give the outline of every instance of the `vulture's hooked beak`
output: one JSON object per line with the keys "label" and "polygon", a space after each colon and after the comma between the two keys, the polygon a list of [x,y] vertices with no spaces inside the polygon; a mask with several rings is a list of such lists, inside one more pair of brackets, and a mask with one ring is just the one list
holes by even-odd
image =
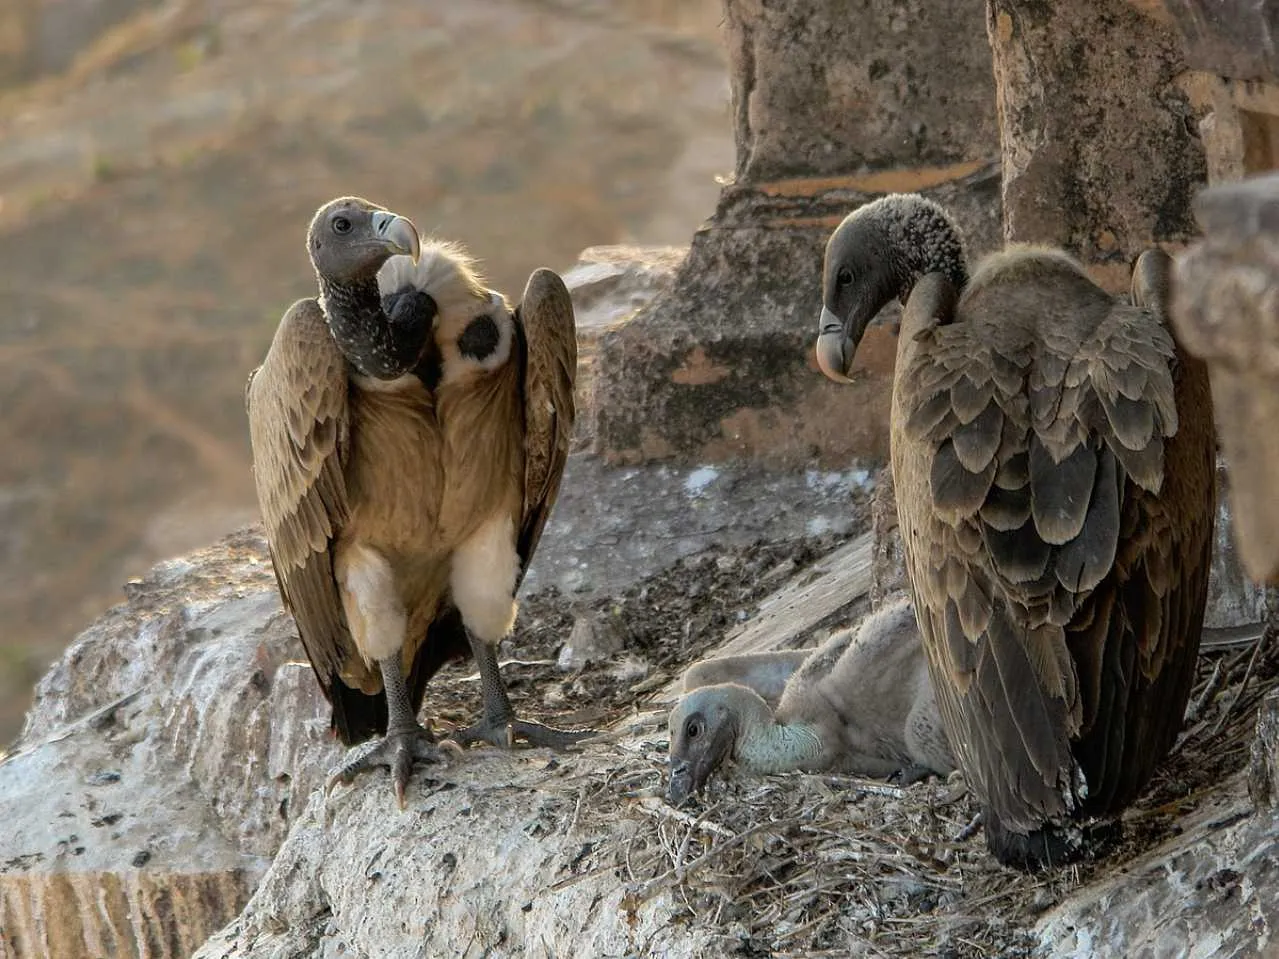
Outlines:
{"label": "vulture's hooked beak", "polygon": [[419,261],[421,249],[420,235],[414,225],[408,218],[386,211],[377,211],[372,216],[372,225],[375,234],[393,254],[409,255],[415,265]]}
{"label": "vulture's hooked beak", "polygon": [[692,751],[690,755],[678,757],[672,756],[670,762],[670,778],[667,795],[669,802],[676,806],[683,804],[691,795],[702,790],[714,771],[731,755],[736,732],[725,724],[714,732],[710,741]]}
{"label": "vulture's hooked beak", "polygon": [[818,365],[825,376],[833,381],[843,383],[852,383],[848,373],[853,361],[857,344],[845,333],[844,324],[828,307],[823,306],[820,321],[820,330],[816,345],[816,357]]}

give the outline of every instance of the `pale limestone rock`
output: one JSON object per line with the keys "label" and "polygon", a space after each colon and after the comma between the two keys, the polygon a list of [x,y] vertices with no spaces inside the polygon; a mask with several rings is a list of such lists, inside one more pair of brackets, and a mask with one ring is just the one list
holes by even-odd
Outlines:
{"label": "pale limestone rock", "polygon": [[727,945],[722,931],[673,922],[682,907],[667,891],[638,902],[614,869],[623,865],[626,844],[643,822],[596,812],[575,816],[583,773],[626,762],[624,757],[593,754],[548,762],[549,754],[539,750],[514,755],[472,754],[454,768],[415,777],[407,809],[401,814],[387,790],[358,788],[333,793],[327,828],[318,795],[293,829],[244,912],[196,953],[194,959],[314,959],[331,956],[396,957],[439,956],[666,956],[674,958],[724,955]]}
{"label": "pale limestone rock", "polygon": [[0,921],[12,956],[70,959],[122,956],[182,959],[241,908],[302,805],[338,752],[327,732],[327,710],[308,665],[291,661],[303,655],[289,618],[283,613],[260,535],[243,532],[213,548],[158,566],[146,579],[127,586],[128,599],[83,633],[41,682],[22,737],[0,767]]}
{"label": "pale limestone rock", "polygon": [[1269,809],[1279,815],[1279,689],[1272,689],[1264,699],[1259,710],[1256,736],[1251,749],[1248,782],[1249,793],[1255,807],[1260,811]]}
{"label": "pale limestone rock", "polygon": [[1034,930],[1039,943],[1035,959],[1090,959],[1095,956],[1122,956],[1126,959],[1165,959],[1169,957],[1261,957],[1274,955],[1279,936],[1279,817],[1267,812],[1250,813],[1241,773],[1225,783],[1201,806],[1178,823],[1182,833],[1145,852],[1111,875],[1102,875],[1073,893],[1039,921]]}

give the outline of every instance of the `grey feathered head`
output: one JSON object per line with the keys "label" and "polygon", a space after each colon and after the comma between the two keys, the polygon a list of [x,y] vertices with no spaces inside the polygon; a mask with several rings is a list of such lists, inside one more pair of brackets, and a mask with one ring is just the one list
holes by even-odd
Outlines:
{"label": "grey feathered head", "polygon": [[868,324],[889,301],[897,297],[903,304],[920,278],[930,273],[941,272],[960,290],[968,280],[962,233],[942,206],[917,194],[891,194],[863,206],[848,215],[831,236],[826,247],[823,276],[823,306],[817,350],[818,365],[829,378],[845,382],[857,348]]}
{"label": "grey feathered head", "polygon": [[417,260],[420,250],[419,234],[411,221],[362,198],[349,196],[335,199],[319,208],[308,229],[308,253],[317,272],[322,278],[339,283],[363,280],[376,276],[380,267],[393,255],[406,254]]}

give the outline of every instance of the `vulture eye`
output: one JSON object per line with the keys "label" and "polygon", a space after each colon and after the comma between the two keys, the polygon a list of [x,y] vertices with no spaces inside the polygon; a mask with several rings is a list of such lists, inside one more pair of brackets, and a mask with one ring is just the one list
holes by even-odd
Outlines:
{"label": "vulture eye", "polygon": [[351,229],[351,221],[345,217],[339,216],[333,219],[332,223],[332,227],[335,233],[341,235],[349,233]]}
{"label": "vulture eye", "polygon": [[685,736],[690,739],[695,739],[702,735],[703,731],[703,726],[701,721],[695,719],[688,722],[685,728]]}
{"label": "vulture eye", "polygon": [[852,282],[852,274],[850,269],[846,267],[841,267],[837,272],[836,280],[838,285],[843,286],[849,286]]}

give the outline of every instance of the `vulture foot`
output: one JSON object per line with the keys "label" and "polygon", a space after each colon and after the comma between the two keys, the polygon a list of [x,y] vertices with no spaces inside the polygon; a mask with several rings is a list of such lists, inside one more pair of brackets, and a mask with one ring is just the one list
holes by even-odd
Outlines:
{"label": "vulture foot", "polygon": [[461,753],[456,745],[448,742],[437,743],[430,731],[416,723],[414,726],[390,731],[385,737],[362,744],[352,749],[342,763],[331,772],[325,788],[325,799],[337,783],[351,784],[360,774],[376,768],[385,767],[391,772],[397,800],[401,809],[405,809],[405,793],[415,762],[441,763]]}
{"label": "vulture foot", "polygon": [[480,676],[484,717],[480,721],[453,733],[450,738],[462,747],[481,740],[501,749],[511,750],[518,739],[523,739],[531,745],[561,750],[599,734],[596,730],[562,730],[536,723],[517,719],[499,670],[495,645],[478,638],[468,630],[467,634]]}
{"label": "vulture foot", "polygon": [[486,719],[454,732],[450,738],[463,747],[482,740],[500,749],[513,749],[517,740],[523,740],[533,746],[562,750],[597,734],[596,730],[562,730],[534,722],[512,719],[494,721]]}

